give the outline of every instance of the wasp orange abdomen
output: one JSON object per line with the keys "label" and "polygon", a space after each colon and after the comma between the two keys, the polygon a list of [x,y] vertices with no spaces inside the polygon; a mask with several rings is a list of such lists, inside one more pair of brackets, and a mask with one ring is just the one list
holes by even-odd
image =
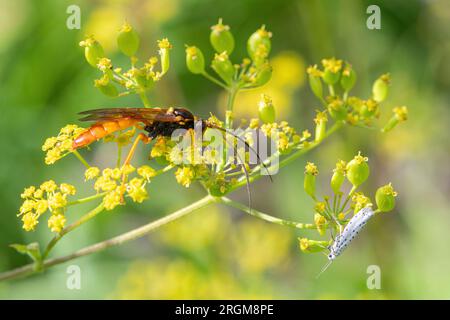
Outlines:
{"label": "wasp orange abdomen", "polygon": [[136,125],[139,121],[133,119],[127,118],[122,118],[122,119],[100,122],[96,123],[78,135],[74,140],[72,146],[73,149],[77,149],[88,145],[93,142],[102,138],[116,131],[125,129],[132,126]]}

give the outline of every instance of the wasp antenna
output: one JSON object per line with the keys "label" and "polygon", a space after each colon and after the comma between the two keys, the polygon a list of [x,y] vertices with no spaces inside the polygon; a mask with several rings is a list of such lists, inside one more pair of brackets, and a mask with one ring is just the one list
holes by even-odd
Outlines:
{"label": "wasp antenna", "polygon": [[316,277],[317,280],[321,275],[322,273],[326,271],[329,266],[330,266],[333,261],[334,260],[329,260],[322,268],[318,275]]}
{"label": "wasp antenna", "polygon": [[243,139],[242,138],[226,129],[220,127],[210,123],[206,123],[208,127],[220,130],[231,135],[240,141],[244,143],[246,147],[247,147],[255,154],[257,158],[259,163],[263,166],[266,171],[268,176],[272,183],[273,181],[273,179],[268,168],[264,163],[260,157],[257,151],[252,147]]}
{"label": "wasp antenna", "polygon": [[[245,175],[246,181],[246,187],[248,196],[249,206],[249,213],[252,214],[252,200],[250,186],[250,181],[248,171],[246,168],[245,163],[240,156],[238,151],[237,150],[236,155],[241,165]],[[230,142],[226,138],[224,138],[227,145],[234,149],[234,145],[230,144]]]}

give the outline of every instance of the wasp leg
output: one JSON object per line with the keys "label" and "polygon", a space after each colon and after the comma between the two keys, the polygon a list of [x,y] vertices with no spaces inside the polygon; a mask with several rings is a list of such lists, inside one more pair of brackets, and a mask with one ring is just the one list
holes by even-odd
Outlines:
{"label": "wasp leg", "polygon": [[[140,133],[135,140],[122,166],[122,170],[124,170],[127,165],[129,165],[138,145],[139,141],[141,141],[145,144],[149,144],[152,139],[148,137],[144,134]],[[121,203],[124,203],[124,200],[125,186],[127,178],[127,174],[123,171],[122,177],[122,181],[120,189]]]}

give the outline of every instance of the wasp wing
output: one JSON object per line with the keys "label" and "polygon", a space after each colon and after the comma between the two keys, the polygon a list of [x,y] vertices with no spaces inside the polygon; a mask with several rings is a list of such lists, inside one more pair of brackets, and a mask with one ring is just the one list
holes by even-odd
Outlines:
{"label": "wasp wing", "polygon": [[84,111],[78,114],[85,116],[78,120],[83,121],[94,121],[98,122],[109,121],[126,118],[132,119],[146,123],[159,122],[176,122],[180,121],[180,117],[176,116],[171,108],[104,108],[100,109],[96,109]]}

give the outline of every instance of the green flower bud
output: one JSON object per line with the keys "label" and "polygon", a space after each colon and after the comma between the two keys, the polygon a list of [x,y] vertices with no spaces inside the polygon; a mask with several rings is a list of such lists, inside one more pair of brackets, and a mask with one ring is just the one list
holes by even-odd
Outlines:
{"label": "green flower bud", "polygon": [[268,82],[271,78],[272,74],[272,68],[268,62],[267,62],[259,66],[258,67],[257,74],[255,80],[251,85],[253,86],[251,87],[257,87],[262,86]]}
{"label": "green flower bud", "polygon": [[169,52],[172,47],[172,46],[167,38],[158,41],[159,50],[159,54],[161,59],[161,75],[165,74],[168,70],[170,65],[170,57]]}
{"label": "green flower bud", "polygon": [[392,210],[395,206],[395,197],[397,196],[397,192],[395,192],[392,186],[390,182],[388,185],[383,186],[378,189],[375,196],[378,209],[382,212],[387,212]]}
{"label": "green flower bud", "polygon": [[342,120],[346,119],[347,113],[347,109],[343,101],[338,97],[328,97],[328,110],[330,114],[334,119],[338,120]]}
{"label": "green flower bud", "polygon": [[319,141],[323,139],[326,135],[326,125],[328,120],[326,112],[319,112],[319,110],[314,121],[316,125],[315,132],[315,141]]}
{"label": "green flower bud", "polygon": [[261,99],[259,103],[259,118],[265,123],[271,123],[275,122],[275,109],[273,105],[272,100],[268,95],[262,94]]}
{"label": "green flower bud", "polygon": [[329,245],[329,241],[322,241],[312,240],[305,238],[299,238],[298,237],[300,250],[305,253],[309,253],[322,252],[320,251],[326,250]]}
{"label": "green flower bud", "polygon": [[389,74],[385,74],[381,76],[374,82],[372,89],[372,91],[373,99],[378,102],[381,102],[385,100],[389,92],[390,76]]}
{"label": "green flower bud", "polygon": [[186,48],[186,64],[190,72],[194,74],[200,74],[205,72],[205,63],[203,54],[200,49],[194,46],[191,46]]}
{"label": "green flower bud", "polygon": [[87,61],[91,66],[96,67],[100,59],[104,57],[105,56],[103,48],[100,43],[91,36],[92,37],[89,37],[85,40],[80,42],[80,46],[84,47],[85,49],[85,57]]}
{"label": "green flower bud", "polygon": [[333,85],[338,82],[341,76],[341,71],[343,62],[342,60],[338,60],[334,58],[330,58],[332,59],[324,59],[322,60],[322,64],[324,67],[323,79],[327,84],[332,85]]}
{"label": "green flower bud", "polygon": [[340,83],[342,87],[346,92],[350,91],[353,87],[356,81],[356,74],[355,72],[349,64],[347,64],[342,73]]}
{"label": "green flower bud", "polygon": [[214,183],[208,188],[209,194],[215,197],[221,197],[227,194],[228,190],[229,190],[229,186],[221,184]]}
{"label": "green flower bud", "polygon": [[270,52],[271,48],[271,42],[270,37],[271,39],[272,34],[266,30],[264,24],[262,27],[252,34],[249,38],[247,42],[247,50],[249,55],[255,62],[263,60],[267,58]]}
{"label": "green flower bud", "polygon": [[385,126],[382,130],[382,132],[387,132],[391,130],[399,123],[407,120],[408,114],[408,110],[406,106],[401,106],[403,107],[395,107],[393,110],[394,115],[393,115]]}
{"label": "green flower bud", "polygon": [[136,51],[138,50],[140,41],[139,36],[135,30],[134,30],[130,24],[126,23],[125,23],[119,32],[117,39],[117,44],[120,50],[126,55],[130,57],[135,55]]}
{"label": "green flower bud", "polygon": [[230,61],[226,52],[222,52],[221,54],[215,54],[215,56],[211,66],[214,71],[228,84],[231,84],[233,78],[235,73],[235,68]]}
{"label": "green flower bud", "polygon": [[108,77],[105,74],[102,78],[94,81],[94,85],[104,94],[107,96],[112,97],[117,97],[118,95],[118,91],[116,87],[110,82]]}
{"label": "green flower bud", "polygon": [[304,188],[305,192],[314,199],[315,199],[315,188],[316,176],[317,176],[319,172],[317,168],[314,164],[315,163],[307,162],[307,164],[305,167]]}
{"label": "green flower bud", "polygon": [[333,174],[331,180],[330,185],[332,189],[335,194],[339,194],[340,193],[340,189],[344,181],[346,172],[346,167],[347,165],[345,161],[341,160],[340,160],[336,163],[336,168],[333,170]]}
{"label": "green flower bud", "polygon": [[319,70],[318,71],[317,65],[315,65],[307,68],[307,72],[309,76],[309,84],[311,89],[315,96],[319,98],[319,99],[323,99],[323,87],[321,77],[323,76],[323,72]]}
{"label": "green flower bud", "polygon": [[378,110],[378,103],[373,99],[368,99],[361,104],[359,112],[361,116],[365,118],[369,118],[377,114]]}
{"label": "green flower bud", "polygon": [[360,151],[357,156],[356,156],[348,163],[346,168],[347,172],[346,176],[353,186],[356,187],[360,185],[369,177],[370,171],[368,164],[367,165],[368,158],[361,155]]}
{"label": "green flower bud", "polygon": [[216,52],[220,53],[225,52],[229,55],[231,54],[234,48],[235,44],[234,38],[230,30],[230,26],[222,24],[222,19],[219,19],[219,23],[211,27],[210,41],[212,45]]}

